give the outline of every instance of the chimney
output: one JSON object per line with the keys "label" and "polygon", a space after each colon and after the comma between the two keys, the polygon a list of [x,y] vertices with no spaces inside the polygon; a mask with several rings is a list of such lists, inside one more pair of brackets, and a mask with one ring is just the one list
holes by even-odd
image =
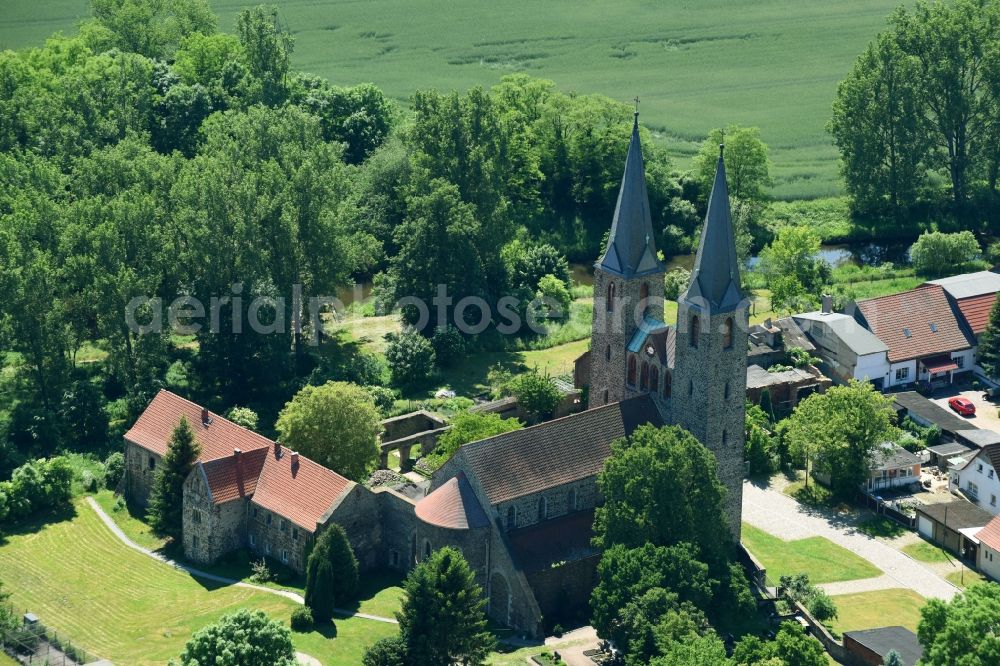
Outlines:
{"label": "chimney", "polygon": [[239,462],[241,454],[242,453],[240,448],[234,448],[233,451],[233,455],[235,460]]}
{"label": "chimney", "polygon": [[291,455],[290,462],[292,468],[296,467],[299,463],[299,454],[296,452],[291,452],[290,457]]}
{"label": "chimney", "polygon": [[822,314],[828,314],[832,313],[832,296],[825,293],[822,297]]}
{"label": "chimney", "polygon": [[208,426],[210,422],[209,411],[208,409],[203,407],[201,414],[201,418],[203,426]]}
{"label": "chimney", "polygon": [[274,452],[275,458],[280,458],[282,450],[281,446],[280,441],[275,441],[274,444]]}

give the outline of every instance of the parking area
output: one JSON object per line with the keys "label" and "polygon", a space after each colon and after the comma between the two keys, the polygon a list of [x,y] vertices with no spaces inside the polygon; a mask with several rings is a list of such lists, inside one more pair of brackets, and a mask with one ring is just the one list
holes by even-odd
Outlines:
{"label": "parking area", "polygon": [[1000,416],[998,416],[998,404],[985,399],[981,390],[974,390],[967,388],[963,390],[937,390],[931,400],[945,409],[952,411],[948,405],[949,398],[960,395],[971,401],[976,407],[976,415],[971,417],[960,417],[969,422],[971,428],[987,429],[1000,432]]}

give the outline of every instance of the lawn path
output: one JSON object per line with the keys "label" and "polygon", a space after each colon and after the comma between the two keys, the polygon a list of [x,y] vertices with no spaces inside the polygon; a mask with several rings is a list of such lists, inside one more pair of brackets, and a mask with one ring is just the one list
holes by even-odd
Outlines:
{"label": "lawn path", "polygon": [[[130,548],[136,551],[189,574],[193,576],[220,583],[249,589],[283,597],[299,604],[305,604],[302,596],[294,592],[256,585],[206,572],[179,562],[135,543],[122,531],[114,521],[97,503],[93,498],[88,496],[86,500],[88,505],[96,512],[102,521],[120,541]],[[393,624],[399,623],[394,619],[363,613],[357,613],[342,609],[333,609],[337,614],[346,617],[353,617]]]}
{"label": "lawn path", "polygon": [[[764,488],[746,481],[743,496],[743,521],[785,540],[794,540],[817,536],[823,537],[867,560],[887,575],[874,580],[878,586],[888,583],[882,579],[886,577],[896,582],[893,586],[911,589],[924,597],[951,600],[960,590],[915,560],[877,539],[863,534],[847,521],[831,513],[818,511],[805,507],[792,498],[773,488]],[[873,580],[855,581],[859,588],[873,584]]]}

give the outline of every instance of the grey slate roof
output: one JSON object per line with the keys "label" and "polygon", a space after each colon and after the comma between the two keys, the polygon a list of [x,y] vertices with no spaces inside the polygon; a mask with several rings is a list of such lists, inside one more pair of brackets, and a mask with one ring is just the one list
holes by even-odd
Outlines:
{"label": "grey slate roof", "polygon": [[713,188],[709,200],[706,216],[692,273],[691,283],[684,297],[687,301],[715,312],[731,311],[741,306],[745,299],[740,288],[740,273],[730,209],[724,162],[721,146]]}
{"label": "grey slate roof", "polygon": [[892,394],[896,404],[906,410],[908,414],[918,417],[924,421],[937,425],[943,432],[954,433],[968,429],[969,422],[914,391],[908,391]]}
{"label": "grey slate roof", "polygon": [[865,328],[852,317],[841,313],[823,313],[818,311],[793,315],[793,319],[822,322],[850,349],[856,354],[860,356],[888,351],[888,346],[873,333]]}
{"label": "grey slate roof", "polygon": [[913,666],[923,657],[923,649],[916,634],[901,626],[888,627],[858,631],[845,632],[844,637],[850,639],[867,648],[884,659],[890,651],[895,650],[899,653],[904,666]]}
{"label": "grey slate roof", "polygon": [[657,258],[650,212],[638,126],[638,114],[636,113],[631,139],[607,247],[597,266],[625,277],[652,273],[664,270],[664,266]]}
{"label": "grey slate roof", "polygon": [[928,283],[942,286],[949,295],[956,299],[960,299],[1000,292],[1000,274],[992,271],[979,271],[940,279],[928,281]]}
{"label": "grey slate roof", "polygon": [[664,425],[652,399],[647,394],[618,402],[468,444],[462,447],[459,454],[465,458],[469,473],[477,478],[491,505],[596,475],[610,455],[612,441],[630,434],[638,427],[647,423],[657,426]]}
{"label": "grey slate roof", "polygon": [[965,500],[955,500],[948,502],[923,505],[916,507],[916,512],[921,513],[955,531],[968,528],[983,527],[990,523],[993,518],[992,514]]}
{"label": "grey slate roof", "polygon": [[896,469],[913,466],[920,463],[920,459],[916,455],[893,443],[889,442],[882,444],[872,462],[871,470],[883,470]]}
{"label": "grey slate roof", "polygon": [[966,454],[973,451],[969,447],[957,442],[949,442],[929,447],[926,450],[941,458],[946,459],[958,455]]}
{"label": "grey slate roof", "polygon": [[1000,444],[1000,433],[986,429],[972,428],[974,429],[956,431],[954,434],[962,439],[967,441],[972,444],[981,448],[995,444]]}

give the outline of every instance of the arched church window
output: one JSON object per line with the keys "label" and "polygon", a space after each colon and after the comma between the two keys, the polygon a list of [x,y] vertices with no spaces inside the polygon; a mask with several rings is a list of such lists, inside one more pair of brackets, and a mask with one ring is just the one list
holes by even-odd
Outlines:
{"label": "arched church window", "polygon": [[648,390],[649,386],[649,364],[644,362],[642,366],[640,377],[640,389],[644,391]]}
{"label": "arched church window", "polygon": [[722,436],[722,445],[723,447],[727,446],[728,440],[727,431],[723,429]]}
{"label": "arched church window", "polygon": [[669,398],[671,394],[671,389],[672,377],[670,371],[665,371],[664,378],[662,394],[664,398]]}
{"label": "arched church window", "polygon": [[723,346],[726,350],[732,348],[733,344],[733,318],[730,317],[725,320],[723,338]]}
{"label": "arched church window", "polygon": [[424,555],[425,559],[431,557],[432,549],[431,544],[429,540],[425,540],[424,545]]}
{"label": "arched church window", "polygon": [[730,386],[729,382],[726,382],[724,386],[724,399],[728,400],[730,396]]}
{"label": "arched church window", "polygon": [[611,346],[607,344],[605,355],[606,361],[610,361],[611,357]]}
{"label": "arched church window", "polygon": [[608,404],[609,398],[609,392],[606,388],[603,392],[603,404]]}
{"label": "arched church window", "polygon": [[545,520],[547,517],[547,499],[544,495],[539,499],[538,510],[538,520],[541,521]]}
{"label": "arched church window", "polygon": [[568,492],[567,499],[567,511],[575,511],[577,508],[577,492],[575,488],[571,488]]}
{"label": "arched church window", "polygon": [[689,322],[689,344],[693,347],[698,347],[698,341],[700,334],[700,318],[696,315],[692,315]]}
{"label": "arched church window", "polygon": [[659,390],[659,377],[658,370],[656,366],[651,366],[650,370],[649,385],[649,389],[654,393]]}
{"label": "arched church window", "polygon": [[627,383],[632,386],[634,386],[636,382],[636,361],[635,357],[630,355],[628,362]]}
{"label": "arched church window", "polygon": [[644,316],[648,313],[649,307],[648,308],[649,291],[649,286],[647,282],[643,282],[640,289],[640,303],[643,310],[643,314]]}
{"label": "arched church window", "polygon": [[507,510],[506,518],[507,530],[513,530],[516,526],[516,506],[510,506]]}
{"label": "arched church window", "polygon": [[609,313],[614,311],[615,290],[615,286],[614,282],[610,282],[608,286],[607,291],[606,308]]}

